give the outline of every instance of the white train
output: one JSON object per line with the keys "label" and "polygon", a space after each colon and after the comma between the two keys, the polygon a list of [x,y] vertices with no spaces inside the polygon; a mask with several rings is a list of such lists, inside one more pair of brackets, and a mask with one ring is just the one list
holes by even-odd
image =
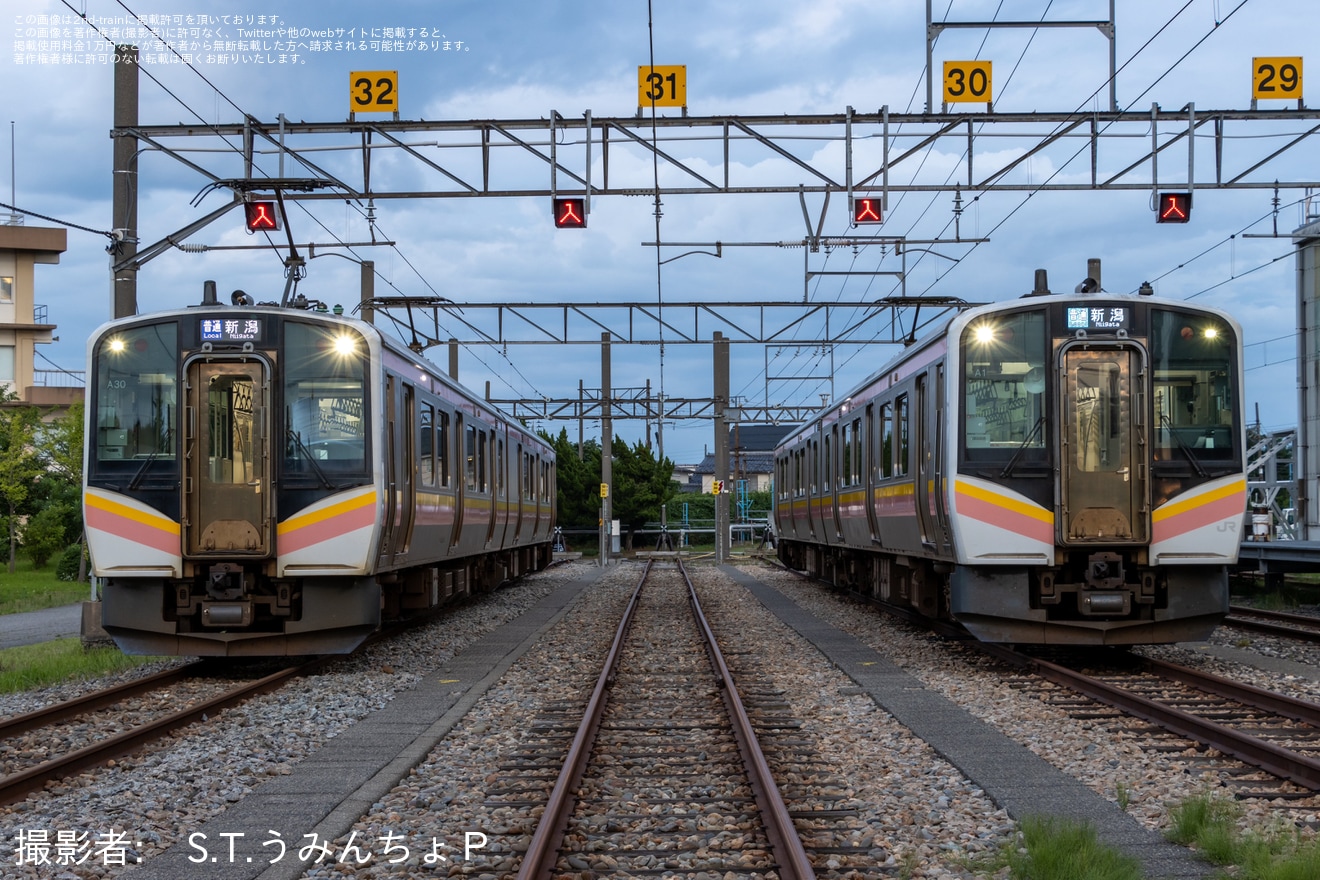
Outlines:
{"label": "white train", "polygon": [[776,450],[776,518],[780,557],[786,564],[873,598],[959,622],[979,640],[1017,643],[1130,644],[1206,638],[1228,610],[1227,568],[1236,561],[1244,523],[1246,496],[1241,327],[1222,311],[1145,295],[1089,294],[1037,295],[964,311],[784,439]]}
{"label": "white train", "polygon": [[103,628],[129,653],[240,656],[349,652],[384,621],[437,605],[548,565],[555,517],[555,462],[552,449],[527,429],[501,415],[409,349],[362,321],[304,309],[217,304],[210,281],[201,307],[116,320],[89,338],[84,510],[94,574],[101,579]]}

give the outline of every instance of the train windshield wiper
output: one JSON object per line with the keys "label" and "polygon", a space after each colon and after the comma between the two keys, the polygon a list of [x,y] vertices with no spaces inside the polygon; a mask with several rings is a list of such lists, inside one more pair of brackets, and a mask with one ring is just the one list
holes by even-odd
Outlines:
{"label": "train windshield wiper", "polygon": [[306,460],[310,465],[322,484],[326,489],[335,490],[339,488],[329,480],[326,474],[316,461],[310,450],[301,439],[300,435],[291,428],[286,428],[286,433],[302,452]]}
{"label": "train windshield wiper", "polygon": [[160,455],[160,450],[158,449],[152,452],[144,459],[127,486],[127,490],[132,491],[137,489],[148,469]]}
{"label": "train windshield wiper", "polygon": [[1023,452],[1027,449],[1032,440],[1036,438],[1045,422],[1045,418],[1043,414],[1037,420],[1032,429],[1017,448],[1007,464],[1000,474],[1001,479],[1009,477],[1011,474]]}
{"label": "train windshield wiper", "polygon": [[1189,461],[1197,474],[1202,478],[1208,478],[1209,474],[1191,449],[1185,443],[1176,431],[1167,415],[1160,413],[1160,419],[1161,423],[1172,437],[1177,447]]}

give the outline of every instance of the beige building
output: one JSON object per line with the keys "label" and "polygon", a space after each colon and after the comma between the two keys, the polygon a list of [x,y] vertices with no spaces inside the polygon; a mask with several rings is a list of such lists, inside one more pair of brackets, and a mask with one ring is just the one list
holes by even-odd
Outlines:
{"label": "beige building", "polygon": [[53,342],[54,324],[38,323],[38,316],[45,320],[44,309],[39,315],[36,305],[35,265],[40,264],[58,264],[60,255],[67,249],[67,231],[62,228],[29,227],[17,225],[0,225],[0,385],[15,392],[22,402],[48,408],[60,409],[82,398],[82,387],[47,387],[36,382],[36,344]]}

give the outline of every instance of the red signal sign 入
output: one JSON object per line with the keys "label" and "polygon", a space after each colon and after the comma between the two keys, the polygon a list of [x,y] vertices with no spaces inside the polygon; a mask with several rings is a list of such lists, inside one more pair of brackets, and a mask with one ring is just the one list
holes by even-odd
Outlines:
{"label": "red signal sign \u5165", "polygon": [[559,228],[585,228],[587,224],[584,198],[554,198],[553,203],[553,214],[555,226]]}
{"label": "red signal sign \u5165", "polygon": [[1158,194],[1157,223],[1187,223],[1190,217],[1192,196],[1191,192],[1162,192]]}
{"label": "red signal sign \u5165", "polygon": [[866,223],[879,223],[883,222],[882,200],[870,198],[854,198],[852,205],[852,219],[854,225]]}
{"label": "red signal sign \u5165", "polygon": [[246,227],[249,232],[280,230],[279,215],[275,203],[260,201],[245,203]]}

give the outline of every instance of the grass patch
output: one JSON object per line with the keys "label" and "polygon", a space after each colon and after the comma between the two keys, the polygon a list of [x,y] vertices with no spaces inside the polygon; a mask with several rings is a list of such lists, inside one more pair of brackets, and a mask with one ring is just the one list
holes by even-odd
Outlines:
{"label": "grass patch", "polygon": [[1015,880],[1140,880],[1143,876],[1139,861],[1098,842],[1093,828],[1088,825],[1044,817],[1026,817],[1020,824],[1021,846],[1007,850],[1007,863]]}
{"label": "grass patch", "polygon": [[1195,846],[1207,859],[1221,866],[1231,866],[1233,870],[1224,874],[1239,880],[1305,880],[1320,877],[1320,840],[1301,838],[1294,827],[1282,825],[1259,831],[1240,832],[1237,827],[1240,811],[1236,803],[1207,795],[1194,798],[1175,807],[1171,814],[1173,825],[1167,836],[1178,843]]}
{"label": "grass patch", "polygon": [[7,554],[4,561],[0,561],[0,614],[6,614],[44,609],[76,603],[91,597],[89,584],[58,580],[55,573],[55,565],[49,562],[44,569],[35,569],[29,559],[17,559],[16,572],[11,574],[7,571]]}
{"label": "grass patch", "polygon": [[79,680],[112,673],[154,661],[160,658],[130,656],[124,655],[118,648],[108,647],[84,649],[79,638],[65,638],[38,644],[0,649],[0,693],[12,693],[71,680]]}

